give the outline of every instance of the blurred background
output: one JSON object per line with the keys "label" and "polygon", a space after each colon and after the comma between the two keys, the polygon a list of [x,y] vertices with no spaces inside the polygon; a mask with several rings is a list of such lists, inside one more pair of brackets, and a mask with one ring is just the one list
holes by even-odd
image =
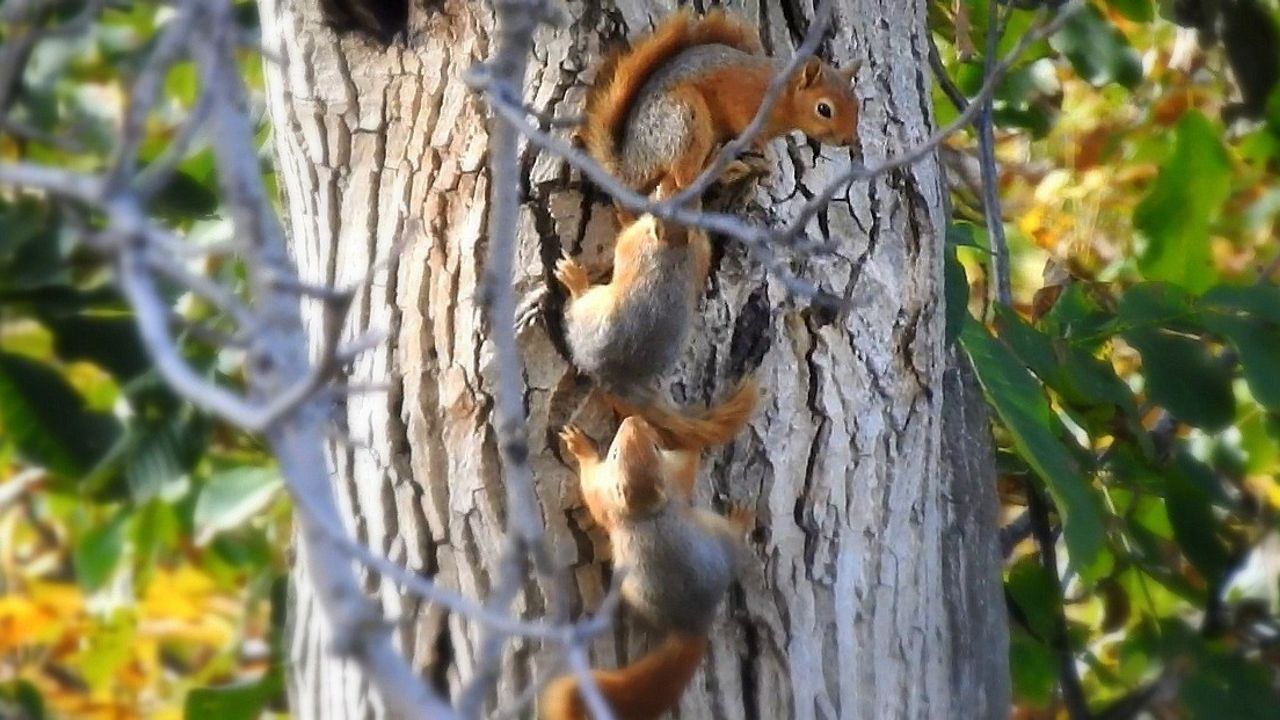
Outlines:
{"label": "blurred background", "polygon": [[[969,353],[991,408],[998,444],[1016,717],[1079,717],[1080,702],[1097,718],[1274,718],[1280,716],[1280,419],[1280,185],[1280,2],[1273,0],[1092,0],[1053,37],[1027,48],[995,95],[992,116],[1001,218],[1011,257],[1011,305],[993,301],[992,250],[976,132],[962,130],[944,146],[954,217],[946,238],[949,337]],[[80,241],[96,221],[43,196],[0,189],[0,718],[247,718],[284,713],[281,636],[290,511],[270,459],[255,439],[207,418],[167,391],[151,367],[107,267]],[[162,3],[49,3],[20,22],[13,0],[0,7],[0,162],[27,161],[98,171],[111,163],[127,90],[172,11]],[[168,162],[172,145],[187,146],[148,210],[197,245],[231,243],[203,136],[185,121],[199,97],[192,67],[179,61],[164,78],[159,111],[148,118],[141,162]],[[938,126],[951,121],[982,84],[989,26],[987,0],[929,0],[939,74],[933,98]],[[1009,52],[1032,24],[1041,2],[1013,0],[1002,9],[996,55]],[[189,359],[225,383],[239,382],[240,351],[198,343]],[[256,7],[237,3],[244,37],[241,73],[260,94],[263,59],[256,49]],[[182,332],[217,331],[216,312],[194,297],[176,297]],[[204,270],[232,286],[243,276],[235,261],[215,256]],[[258,96],[262,172],[272,183],[269,132]],[[1049,490],[1041,512],[1030,479]],[[35,27],[61,29],[33,42]]]}

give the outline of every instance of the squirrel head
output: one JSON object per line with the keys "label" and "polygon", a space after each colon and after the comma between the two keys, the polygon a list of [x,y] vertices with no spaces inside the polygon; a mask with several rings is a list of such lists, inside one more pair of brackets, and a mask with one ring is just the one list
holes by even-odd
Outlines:
{"label": "squirrel head", "polygon": [[619,489],[626,507],[626,514],[641,514],[659,509],[665,504],[666,499],[662,469],[662,450],[658,433],[651,424],[639,416],[631,416],[624,419],[614,437],[609,450],[608,459],[618,466]]}
{"label": "squirrel head", "polygon": [[795,74],[789,96],[791,105],[787,110],[789,117],[794,119],[796,129],[821,142],[834,145],[858,145],[857,128],[859,104],[852,86],[852,80],[858,68],[857,64],[838,70],[815,58],[810,58]]}
{"label": "squirrel head", "polygon": [[[622,228],[615,242],[616,247],[642,247],[660,244],[678,247],[684,246],[689,242],[690,234],[700,231],[676,224],[663,221],[650,214],[646,214]],[[691,206],[695,209],[701,209],[700,201]]]}

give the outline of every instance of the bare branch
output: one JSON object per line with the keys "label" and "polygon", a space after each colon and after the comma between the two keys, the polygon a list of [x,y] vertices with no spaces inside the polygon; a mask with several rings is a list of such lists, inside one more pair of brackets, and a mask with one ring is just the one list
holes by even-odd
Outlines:
{"label": "bare branch", "polygon": [[102,200],[103,180],[99,177],[55,168],[23,163],[0,164],[0,185],[6,185],[29,189],[36,189],[51,195],[89,205],[96,204]]}
{"label": "bare branch", "polygon": [[[257,321],[247,306],[237,298],[230,289],[190,270],[182,263],[176,260],[167,253],[156,250],[153,242],[148,242],[145,260],[147,267],[164,277],[169,279],[201,296],[210,302],[221,312],[227,315],[247,331],[252,331]],[[155,227],[148,227],[144,231],[150,239],[167,239],[167,235]]]}
{"label": "bare branch", "polygon": [[26,494],[43,485],[48,476],[45,469],[37,467],[31,467],[18,472],[3,483],[0,483],[0,512],[23,498]]}
{"label": "bare branch", "polygon": [[182,52],[192,31],[196,14],[191,7],[190,0],[181,0],[177,13],[160,32],[154,48],[132,86],[111,171],[107,179],[108,190],[112,190],[133,177],[136,167],[138,150],[144,138],[146,120],[158,101],[166,73]]}
{"label": "bare branch", "polygon": [[[235,63],[236,32],[230,6],[226,1],[200,3],[202,32],[193,34],[190,45],[202,82],[211,94],[210,128],[220,187],[232,214],[237,236],[247,243],[249,284],[264,331],[255,340],[249,365],[250,388],[260,397],[275,397],[297,378],[308,378],[307,340],[296,295],[276,288],[275,279],[293,275],[282,234],[262,182],[252,128],[243,107],[243,90]],[[305,510],[298,512],[299,535],[320,603],[335,634],[335,648],[360,665],[392,715],[405,718],[454,717],[453,709],[428,687],[395,649],[388,630],[348,562],[333,562],[329,551],[336,548],[332,537],[346,537],[330,481],[324,450],[327,406],[315,395],[289,415],[289,422],[266,427],[266,436],[296,504]]]}
{"label": "bare branch", "polygon": [[[489,250],[485,264],[482,301],[497,362],[493,428],[502,464],[506,498],[508,540],[487,605],[492,610],[504,610],[512,604],[524,581],[527,558],[542,578],[555,578],[558,574],[544,540],[540,508],[529,463],[528,432],[524,415],[524,374],[516,339],[513,270],[519,227],[520,193],[519,136],[516,127],[496,116],[489,122]],[[554,22],[559,13],[548,0],[493,0],[497,20],[495,48],[486,68],[498,87],[520,87],[533,46],[533,33],[541,22]],[[458,703],[464,717],[476,717],[497,680],[506,634],[490,625],[481,634],[478,667]],[[516,92],[514,111],[520,122],[527,125],[524,106]]]}
{"label": "bare branch", "polygon": [[161,156],[150,163],[135,175],[133,183],[134,190],[140,198],[150,199],[160,192],[172,177],[177,167],[186,157],[205,122],[210,110],[211,96],[202,89],[189,116],[172,141],[165,149]]}

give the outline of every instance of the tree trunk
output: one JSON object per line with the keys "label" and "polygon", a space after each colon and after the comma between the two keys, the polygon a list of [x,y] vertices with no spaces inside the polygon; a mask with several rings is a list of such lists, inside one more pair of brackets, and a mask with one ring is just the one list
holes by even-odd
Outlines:
{"label": "tree trunk", "polygon": [[[954,437],[970,438],[948,464],[944,412],[962,385],[944,383],[941,252],[944,226],[939,165],[931,159],[854,186],[811,224],[810,233],[834,238],[837,252],[796,266],[803,276],[852,302],[853,311],[823,312],[791,298],[735,245],[721,243],[692,344],[671,383],[676,402],[702,404],[724,392],[742,372],[756,372],[766,393],[757,417],[735,444],[707,455],[698,492],[702,503],[726,499],[751,505],[759,518],[750,561],[717,624],[709,657],[681,705],[681,718],[993,718],[1008,715],[1008,680],[990,455],[981,403],[956,405]],[[408,17],[378,16],[400,34],[389,44],[326,27],[318,0],[260,0],[277,167],[292,247],[305,278],[341,286],[359,282],[372,262],[391,261],[356,297],[346,335],[383,327],[387,341],[354,363],[350,383],[391,382],[391,393],[352,395],[338,410],[340,429],[352,442],[334,444],[330,461],[355,532],[375,550],[472,597],[485,597],[503,544],[503,490],[491,423],[493,356],[480,315],[478,281],[486,245],[485,110],[460,78],[488,53],[494,20],[487,3],[452,0],[409,4]],[[603,538],[587,524],[572,472],[561,459],[554,433],[571,419],[605,442],[611,427],[561,354],[554,300],[547,318],[521,331],[533,467],[552,549],[577,580],[579,613],[596,608],[605,588]],[[842,0],[826,50],[839,63],[860,57],[861,138],[870,161],[924,141],[931,128],[924,1]],[[607,263],[614,225],[606,199],[558,158],[526,147],[527,186],[515,282],[522,296],[542,289],[561,247],[596,264]],[[564,3],[570,25],[540,30],[524,96],[529,104],[567,117],[576,114],[603,46],[646,29],[671,9],[645,0]],[[361,677],[325,652],[325,631],[300,561],[291,616],[291,698],[296,718],[356,718],[382,715]],[[453,695],[475,669],[478,627],[430,608],[373,576],[368,582],[400,629],[399,641],[428,681]],[[764,222],[783,223],[848,154],[794,139],[771,144],[779,171],[759,189]],[[788,54],[811,23],[811,3],[733,2],[730,7],[757,21],[772,53]],[[508,649],[495,707],[510,708],[523,690],[553,670],[551,651],[517,640]],[[593,645],[592,663],[611,668],[633,657],[652,639],[625,620]],[[545,588],[530,581],[517,609],[529,617],[546,613]],[[307,308],[317,331],[319,308]]]}

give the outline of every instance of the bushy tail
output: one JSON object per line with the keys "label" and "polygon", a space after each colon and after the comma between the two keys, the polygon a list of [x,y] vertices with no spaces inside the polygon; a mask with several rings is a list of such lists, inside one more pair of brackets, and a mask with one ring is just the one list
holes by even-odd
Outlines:
{"label": "bushy tail", "polygon": [[621,416],[639,415],[651,424],[661,435],[663,443],[670,449],[697,450],[732,440],[751,418],[759,397],[758,383],[753,377],[742,381],[727,399],[698,415],[690,415],[662,400],[646,404],[639,404],[607,392],[601,393],[614,411]]}
{"label": "bushy tail", "polygon": [[[595,670],[593,675],[602,694],[619,720],[655,720],[675,707],[702,660],[708,644],[707,638],[676,633],[670,635],[656,648],[635,662],[615,671]],[[561,677],[549,684],[543,692],[540,703],[542,720],[585,720],[588,716],[585,703],[580,694],[577,679],[570,675]]]}
{"label": "bushy tail", "polygon": [[615,175],[620,175],[617,145],[621,132],[640,91],[651,76],[678,54],[691,47],[709,44],[721,44],[754,54],[763,53],[756,28],[719,11],[713,11],[698,19],[687,11],[680,11],[667,18],[649,35],[637,40],[632,47],[611,53],[600,66],[585,101],[584,122],[578,133],[589,154]]}

